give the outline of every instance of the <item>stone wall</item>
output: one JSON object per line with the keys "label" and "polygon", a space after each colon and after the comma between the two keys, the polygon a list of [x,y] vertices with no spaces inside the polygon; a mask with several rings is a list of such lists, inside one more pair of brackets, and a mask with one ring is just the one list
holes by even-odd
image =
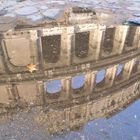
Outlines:
{"label": "stone wall", "polygon": [[[92,98],[92,92],[95,97],[104,93],[106,94],[113,89],[114,91],[129,85],[130,83],[134,83],[139,80],[139,66],[140,44],[139,40],[140,36],[140,27],[124,26],[109,27],[88,23],[90,24],[81,24],[68,26],[52,27],[48,27],[24,28],[19,30],[4,32],[0,37],[1,38],[0,47],[1,51],[0,56],[0,85],[3,92],[0,96],[6,95],[0,103],[5,106],[24,106],[48,104],[52,103],[63,102],[71,98],[79,98],[84,96],[87,98]],[[62,89],[58,94],[51,96],[45,91],[44,85],[46,81],[52,81],[58,79],[60,80]],[[76,91],[72,89],[71,84],[72,78],[83,73],[85,79],[84,86]],[[104,80],[98,84],[96,81],[98,74],[98,72],[103,69],[105,70]],[[76,47],[84,38],[87,43],[82,43],[83,46],[77,52]],[[122,71],[118,76],[117,73],[120,64],[124,65]],[[54,60],[53,56],[57,56],[55,62],[49,62],[49,60]],[[53,52],[48,57],[46,51]],[[58,38],[53,43],[54,37]],[[81,94],[75,94],[78,90]],[[133,33],[133,37],[131,36],[131,32]],[[133,41],[130,43],[130,38]]]}
{"label": "stone wall", "polygon": [[44,130],[52,134],[57,133],[65,132],[71,130],[78,130],[82,128],[88,121],[99,118],[107,118],[115,114],[123,109],[140,97],[139,92],[140,94],[139,87],[139,82],[137,82],[129,87],[113,93],[109,95],[101,97],[97,99],[93,100],[89,100],[86,102],[82,102],[78,104],[76,102],[74,105],[66,107],[64,106],[60,109],[53,108],[53,105],[52,108],[50,110],[42,112],[36,116],[35,115],[35,120],[42,126]]}

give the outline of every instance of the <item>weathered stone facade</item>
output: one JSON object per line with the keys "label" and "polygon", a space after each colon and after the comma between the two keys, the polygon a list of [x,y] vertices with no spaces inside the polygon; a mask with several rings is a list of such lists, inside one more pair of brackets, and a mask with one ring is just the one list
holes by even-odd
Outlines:
{"label": "weathered stone facade", "polygon": [[[0,96],[6,95],[2,99],[1,103],[8,105],[15,103],[15,105],[19,104],[20,105],[39,105],[46,104],[59,101],[64,101],[70,98],[78,98],[82,96],[88,96],[92,94],[97,97],[98,93],[107,92],[117,87],[122,88],[130,83],[130,81],[135,82],[139,79],[139,68],[140,40],[140,27],[127,26],[123,26],[109,27],[88,23],[90,24],[81,24],[68,26],[52,27],[48,27],[42,28],[40,27],[27,29],[25,28],[19,30],[11,31],[6,32],[1,34],[1,48],[0,60],[1,64],[0,71],[1,75],[0,76],[1,91],[3,91]],[[54,98],[52,97],[44,91],[44,81],[50,81],[54,80],[57,79],[61,79],[62,91]],[[75,92],[71,87],[71,79],[75,76],[81,74],[85,74],[85,84],[81,90],[81,94],[71,94]],[[97,72],[101,69],[105,69],[106,73],[103,82],[98,84],[97,85],[96,80]],[[35,65],[36,69],[32,74],[26,67],[30,64]],[[116,75],[119,63],[123,65],[123,70],[120,75]],[[81,47],[77,49],[79,42]],[[131,36],[131,31],[133,32],[133,36]],[[53,62],[51,61],[57,59]]]}

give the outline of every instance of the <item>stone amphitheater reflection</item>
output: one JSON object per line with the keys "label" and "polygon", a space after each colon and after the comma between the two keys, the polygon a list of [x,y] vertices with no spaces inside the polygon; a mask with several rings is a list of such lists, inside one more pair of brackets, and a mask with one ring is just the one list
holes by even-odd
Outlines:
{"label": "stone amphitheater reflection", "polygon": [[[42,105],[51,103],[64,102],[72,98],[72,99],[84,97],[88,99],[97,97],[101,95],[104,95],[122,88],[126,88],[139,80],[139,60],[140,48],[140,27],[130,26],[124,26],[108,27],[91,24],[73,26],[33,29],[23,29],[1,33],[1,51],[0,58],[1,65],[0,74],[0,91],[1,89],[0,100],[2,106],[15,106]],[[53,94],[49,94],[48,84],[52,85],[53,81],[57,85],[59,90]],[[75,88],[73,85],[77,83],[75,79],[79,76],[82,76],[81,86]],[[37,68],[32,73],[28,71],[27,67],[30,63]],[[100,79],[100,73],[102,73],[102,79]]]}
{"label": "stone amphitheater reflection", "polygon": [[[140,50],[140,27],[134,26],[127,26],[121,25],[106,27],[108,26],[97,25],[91,22],[79,24],[75,23],[72,18],[67,25],[50,25],[43,27],[19,27],[5,32],[1,32],[0,37],[0,91],[0,101],[1,113],[5,112],[5,109],[23,108],[27,107],[42,106],[46,111],[46,107],[55,108],[55,111],[48,111],[41,114],[41,118],[44,114],[44,119],[40,120],[38,115],[39,123],[47,122],[48,127],[47,128],[49,132],[53,133],[64,130],[67,128],[73,129],[78,128],[88,121],[100,117],[107,117],[120,110],[119,109],[124,107],[131,103],[139,97],[140,83],[139,84],[140,74],[140,64],[139,60]],[[54,85],[57,87],[52,90],[50,87]],[[33,69],[30,72],[29,66]],[[75,87],[76,83],[80,83],[80,84]],[[77,79],[79,75],[81,79]],[[60,108],[64,110],[59,110]]]}

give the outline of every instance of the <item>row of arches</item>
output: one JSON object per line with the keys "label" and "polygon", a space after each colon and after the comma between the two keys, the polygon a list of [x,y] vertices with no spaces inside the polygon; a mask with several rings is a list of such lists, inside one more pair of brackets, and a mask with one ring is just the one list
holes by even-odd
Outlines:
{"label": "row of arches", "polygon": [[[40,102],[44,101],[53,102],[57,101],[58,98],[60,102],[61,101],[66,99],[71,98],[69,99],[78,98],[82,96],[88,97],[86,98],[87,100],[90,95],[93,96],[99,95],[101,93],[105,93],[109,90],[115,87],[117,88],[122,86],[132,81],[136,82],[132,80],[137,80],[136,76],[140,77],[139,76],[140,70],[140,64],[138,59],[136,60],[131,60],[114,66],[114,65],[105,69],[104,68],[97,71],[88,71],[84,73],[80,73],[77,75],[72,77],[72,75],[70,76],[63,77],[62,79],[50,80],[43,80],[43,79],[40,81],[36,80],[31,82],[22,82],[18,84],[12,83],[12,85],[1,85],[0,89],[4,90],[4,94],[6,93],[8,97],[6,102],[9,102],[8,96],[9,98],[10,93],[13,93],[14,100],[20,97],[22,101],[34,103],[34,101]],[[129,75],[129,74],[129,70],[131,70],[133,74]],[[114,73],[111,69],[115,70],[115,76],[114,78]],[[3,100],[3,93],[1,96]],[[133,67],[131,66],[133,63]],[[110,69],[110,73],[108,73],[109,71]],[[3,102],[2,99],[1,102]],[[30,96],[28,95],[31,94]]]}
{"label": "row of arches", "polygon": [[[61,80],[57,80],[59,79],[45,82],[44,87],[46,92],[51,94],[60,92],[62,89]],[[74,77],[73,76],[71,83],[71,88],[75,90],[80,88],[84,86],[85,80],[85,76],[82,74],[79,75]]]}
{"label": "row of arches", "polygon": [[[5,35],[1,40],[1,48],[2,52],[0,61],[1,65],[0,74],[2,74],[6,72],[13,73],[27,72],[27,65],[32,63],[37,65],[38,69],[44,68],[45,70],[57,68],[70,66],[80,64],[90,63],[93,65],[94,60],[101,62],[105,58],[109,59],[110,58],[117,58],[122,53],[129,56],[131,53],[130,49],[129,49],[130,53],[124,53],[128,51],[121,51],[126,48],[131,48],[134,53],[140,53],[136,51],[139,50],[138,45],[139,37],[139,33],[140,29],[136,29],[139,27],[129,27],[120,26],[122,27],[117,26],[117,27],[94,26],[91,27],[87,25],[81,26],[83,27],[77,25],[77,29],[75,26],[70,27],[58,28],[54,27],[53,31],[52,29],[35,30],[31,32],[20,32],[16,32],[7,33],[10,35]],[[23,52],[21,57],[19,52]],[[109,53],[113,51],[115,54]],[[14,33],[18,33],[15,36]],[[103,52],[107,52],[106,54]],[[133,35],[130,34],[133,33]],[[117,37],[118,34],[118,39]]]}
{"label": "row of arches", "polygon": [[[62,39],[61,35],[54,35],[50,36],[47,36],[41,37],[42,43],[43,56],[45,61],[50,63],[54,63],[58,62],[59,58],[61,54],[61,50],[60,52],[61,47]],[[89,52],[90,42],[91,36],[90,38],[90,33],[88,30],[87,32],[83,32],[75,33],[75,45],[74,49],[76,49],[72,52],[74,52],[76,57],[80,58],[84,58],[88,57]],[[115,53],[117,53],[115,49],[114,51],[113,48],[115,45],[116,38],[115,40],[116,33],[118,29],[117,27],[109,27],[111,28],[107,28],[104,32],[102,47],[104,53],[109,54],[115,51]],[[138,44],[138,40],[139,36],[137,33],[137,28],[139,27],[133,26],[129,26],[127,31],[124,43],[125,48],[133,48],[137,46]],[[93,38],[95,35],[96,34],[93,34]],[[134,42],[135,40],[135,44]],[[123,40],[123,37],[122,38]],[[118,41],[119,43],[119,40]]]}
{"label": "row of arches", "polygon": [[[60,92],[61,92],[62,88],[61,80],[60,79],[56,79],[58,80],[46,81],[44,84],[44,88],[46,92],[50,94],[54,94]],[[71,81],[71,85],[70,83],[72,89],[75,90],[79,89],[83,87],[86,81],[85,76],[84,74],[80,74],[74,77],[72,77]],[[106,70],[104,69],[99,70],[96,74],[96,78],[95,81],[97,85],[103,82],[105,78],[106,74]],[[116,72],[116,77],[119,77],[123,71],[124,66],[123,64],[119,64]]]}

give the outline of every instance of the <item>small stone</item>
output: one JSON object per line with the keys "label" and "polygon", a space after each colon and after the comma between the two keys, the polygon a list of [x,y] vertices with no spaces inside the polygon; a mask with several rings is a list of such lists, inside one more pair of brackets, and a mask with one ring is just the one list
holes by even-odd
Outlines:
{"label": "small stone", "polygon": [[134,14],[135,17],[140,17],[140,14]]}
{"label": "small stone", "polygon": [[138,18],[132,18],[127,20],[128,23],[136,25],[140,25],[140,17],[136,17]]}

